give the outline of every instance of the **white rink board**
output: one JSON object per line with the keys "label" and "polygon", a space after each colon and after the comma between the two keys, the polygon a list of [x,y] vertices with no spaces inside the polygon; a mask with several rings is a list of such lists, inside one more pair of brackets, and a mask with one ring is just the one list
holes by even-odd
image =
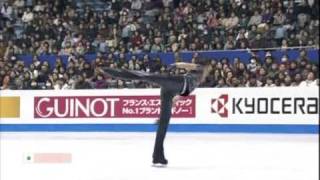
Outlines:
{"label": "white rink board", "polygon": [[[192,94],[195,98],[194,104],[195,108],[194,117],[172,118],[171,123],[174,124],[309,124],[314,125],[319,123],[319,105],[318,88],[284,87],[280,88],[198,88]],[[0,122],[3,124],[79,124],[100,124],[98,123],[107,124],[111,123],[122,124],[135,124],[139,123],[146,124],[153,124],[156,117],[149,118],[123,117],[119,118],[115,117],[98,118],[94,117],[80,118],[35,118],[35,113],[37,110],[35,103],[35,97],[80,97],[85,96],[89,97],[110,96],[136,96],[140,97],[147,96],[158,96],[160,92],[159,89],[109,89],[105,90],[77,90],[53,91],[55,90],[31,91],[27,90],[21,91],[1,91],[1,96],[20,96],[20,118],[1,118]],[[287,98],[285,101],[286,107],[285,108],[286,114],[282,112],[276,113],[271,113],[269,108],[274,108],[275,111],[283,111],[283,98]],[[240,111],[252,111],[250,104],[254,101],[255,103],[253,113],[245,113],[241,114]],[[105,112],[114,111],[118,111],[115,107],[108,106]],[[228,111],[227,117],[220,117],[225,107]],[[220,98],[222,94],[228,96],[227,102]],[[219,109],[218,100],[224,106]],[[261,113],[257,112],[259,109],[266,112]],[[247,99],[249,104],[245,105],[245,99]],[[268,102],[268,110],[264,106]],[[275,99],[271,106],[271,99]],[[259,99],[261,100],[259,105],[257,105]],[[308,110],[312,111],[314,113],[308,113]],[[232,113],[235,109],[236,113]],[[239,101],[240,97],[243,100]],[[234,104],[238,105],[237,108]]]}

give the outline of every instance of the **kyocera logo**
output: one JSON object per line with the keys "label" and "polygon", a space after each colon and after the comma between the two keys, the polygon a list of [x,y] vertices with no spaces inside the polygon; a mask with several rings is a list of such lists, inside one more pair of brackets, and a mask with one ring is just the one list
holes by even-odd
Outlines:
{"label": "kyocera logo", "polygon": [[114,117],[115,115],[115,103],[120,100],[117,98],[93,97],[35,97],[34,106],[34,116],[37,118],[85,118]]}
{"label": "kyocera logo", "polygon": [[[319,114],[319,97],[255,97],[235,98],[231,98],[228,105],[229,96],[227,94],[223,94],[216,98],[211,99],[211,112],[219,114],[223,118],[227,118],[231,113],[232,115],[253,114],[269,114],[273,115],[278,114],[282,115],[285,114]],[[228,109],[231,109],[230,113],[229,113]]]}
{"label": "kyocera logo", "polygon": [[228,109],[225,107],[228,102],[228,95],[226,94],[222,94],[222,95],[215,99],[212,99],[211,102],[211,111],[212,113],[216,113],[220,115],[220,116],[224,118],[227,117],[228,117]]}

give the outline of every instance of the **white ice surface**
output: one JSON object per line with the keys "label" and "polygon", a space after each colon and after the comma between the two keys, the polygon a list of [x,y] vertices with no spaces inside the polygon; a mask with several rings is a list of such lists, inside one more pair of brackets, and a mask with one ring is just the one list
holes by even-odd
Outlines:
{"label": "white ice surface", "polygon": [[[155,168],[150,165],[155,133],[2,133],[0,143],[1,157],[0,180],[7,180],[318,180],[319,162],[318,135],[248,134],[213,134],[181,133],[169,133],[166,140],[165,149],[169,164],[166,168]],[[72,163],[66,164],[36,164],[28,163],[24,160],[25,154],[32,153],[72,153]]]}

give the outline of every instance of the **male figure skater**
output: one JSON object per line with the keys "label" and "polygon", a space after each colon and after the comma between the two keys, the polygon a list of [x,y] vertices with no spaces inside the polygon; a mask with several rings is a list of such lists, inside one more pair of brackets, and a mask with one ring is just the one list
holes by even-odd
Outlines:
{"label": "male figure skater", "polygon": [[131,71],[123,69],[105,68],[100,71],[108,74],[116,78],[128,80],[140,80],[152,83],[155,83],[159,85],[161,89],[161,108],[158,128],[157,131],[154,149],[153,156],[153,164],[166,165],[168,162],[164,155],[164,149],[163,145],[171,115],[171,111],[173,103],[178,100],[180,96],[188,96],[200,83],[204,81],[210,70],[209,69],[210,66],[191,63],[178,62],[178,63],[172,64],[170,68],[181,68],[186,69],[187,73],[183,75],[157,74],[148,73],[140,71]]}

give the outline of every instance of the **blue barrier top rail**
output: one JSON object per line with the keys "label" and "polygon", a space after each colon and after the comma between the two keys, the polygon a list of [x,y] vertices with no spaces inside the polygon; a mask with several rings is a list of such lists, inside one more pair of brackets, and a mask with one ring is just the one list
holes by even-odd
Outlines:
{"label": "blue barrier top rail", "polygon": [[[252,57],[252,51],[244,50],[226,50],[224,51],[210,51],[188,52],[180,52],[178,55],[180,59],[187,62],[191,61],[195,53],[196,53],[202,58],[210,60],[211,59],[220,60],[226,58],[232,63],[235,58],[239,58],[243,63],[248,63]],[[285,50],[275,50],[271,51],[261,50],[254,51],[257,58],[263,61],[265,57],[267,52],[271,52],[271,54],[274,60],[279,61],[283,55],[288,55],[290,62],[298,59],[300,55],[300,49],[287,49]],[[125,55],[125,59],[128,60],[133,56],[135,56],[139,59],[142,59],[145,55],[149,55],[150,59],[160,58],[163,64],[171,64],[175,62],[177,54],[171,52],[169,53],[138,53],[140,54],[126,53]],[[67,64],[68,60],[68,55],[62,55],[60,56],[56,55],[39,55],[38,58],[41,61],[48,61],[51,67],[54,67],[56,59],[59,57],[63,62]],[[319,49],[311,48],[313,49],[306,49],[308,60],[314,63],[319,64]],[[26,65],[30,65],[32,63],[33,57],[32,55],[19,55],[18,58],[23,61],[24,61]],[[87,61],[91,62],[97,58],[97,54],[87,54],[83,56]],[[116,60],[119,58],[119,54],[113,56]]]}

